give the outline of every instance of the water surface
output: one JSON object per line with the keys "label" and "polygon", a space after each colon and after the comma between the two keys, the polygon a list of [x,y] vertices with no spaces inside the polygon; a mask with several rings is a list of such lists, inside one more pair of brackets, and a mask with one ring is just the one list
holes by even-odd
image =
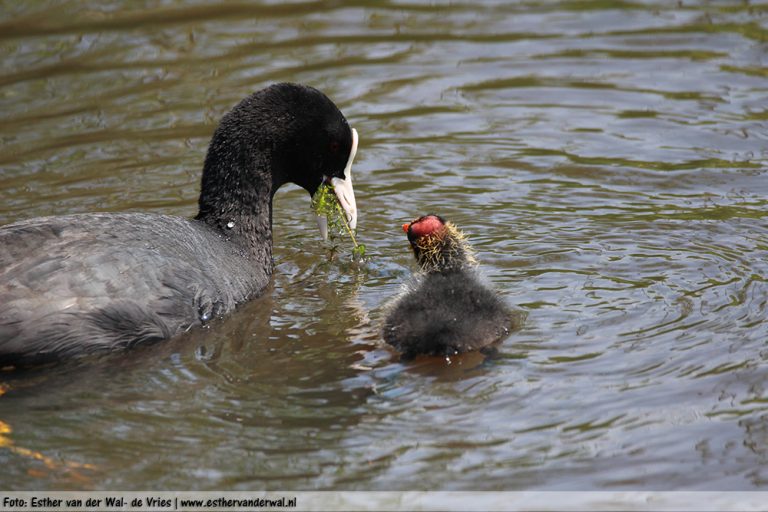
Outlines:
{"label": "water surface", "polygon": [[[469,2],[232,3],[221,6],[180,2],[4,3],[0,11],[0,222],[87,211],[145,211],[194,216],[202,159],[217,120],[245,95],[277,80],[313,84],[333,98],[362,136],[355,173],[360,236],[372,258],[362,267],[342,256],[332,260],[317,234],[305,192],[289,186],[276,196],[274,286],[234,315],[175,341],[119,357],[31,373],[0,374],[0,487],[11,490],[109,489],[480,490],[554,489],[565,490],[753,490],[768,486],[768,322],[768,237],[765,170],[768,159],[768,8],[745,1],[543,1]],[[429,211],[457,222],[472,239],[488,281],[526,316],[524,326],[502,343],[496,358],[466,357],[402,363],[381,341],[378,331],[384,306],[415,270],[399,225]]]}

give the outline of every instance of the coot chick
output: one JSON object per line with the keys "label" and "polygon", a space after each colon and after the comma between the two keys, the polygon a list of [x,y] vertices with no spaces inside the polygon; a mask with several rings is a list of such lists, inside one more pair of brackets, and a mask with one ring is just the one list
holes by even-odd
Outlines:
{"label": "coot chick", "polygon": [[427,215],[403,226],[421,271],[409,288],[390,307],[383,326],[383,338],[407,359],[419,355],[446,356],[482,349],[502,340],[509,334],[513,319],[512,311],[495,293],[481,283],[476,269],[477,265],[473,252],[464,235],[451,223],[436,215]]}
{"label": "coot chick", "polygon": [[223,117],[211,140],[203,168],[198,213],[194,219],[146,213],[94,213],[31,219],[0,228],[0,366],[22,366],[57,361],[96,352],[118,350],[167,339],[233,310],[238,305],[259,295],[268,284],[273,270],[272,249],[272,198],[279,187],[291,181],[313,194],[323,182],[331,183],[353,229],[357,215],[350,171],[357,147],[357,134],[333,102],[318,90],[302,85],[283,83],[270,86],[247,97]]}

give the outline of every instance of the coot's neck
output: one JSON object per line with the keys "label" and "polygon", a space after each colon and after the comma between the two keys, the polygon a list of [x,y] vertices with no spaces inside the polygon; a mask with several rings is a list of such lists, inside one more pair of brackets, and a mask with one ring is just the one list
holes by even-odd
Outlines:
{"label": "coot's neck", "polygon": [[254,152],[253,141],[249,144],[241,144],[217,130],[207,154],[203,172],[199,202],[199,212],[195,218],[203,222],[246,251],[249,257],[255,259],[266,269],[272,270],[272,197],[281,183],[276,183],[272,173],[271,149],[267,143]]}

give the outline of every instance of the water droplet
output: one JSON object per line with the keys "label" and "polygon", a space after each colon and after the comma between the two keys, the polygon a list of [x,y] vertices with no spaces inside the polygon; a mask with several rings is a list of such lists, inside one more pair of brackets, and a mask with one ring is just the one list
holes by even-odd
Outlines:
{"label": "water droplet", "polygon": [[210,320],[211,318],[211,313],[208,311],[207,311],[200,314],[200,319],[202,322],[206,322]]}
{"label": "water droplet", "polygon": [[226,225],[226,227],[230,229],[234,227],[235,224],[234,221],[229,221]]}

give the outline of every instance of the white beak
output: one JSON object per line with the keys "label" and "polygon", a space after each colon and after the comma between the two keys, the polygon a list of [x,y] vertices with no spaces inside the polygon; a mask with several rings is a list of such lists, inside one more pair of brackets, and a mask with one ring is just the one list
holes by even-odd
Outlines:
{"label": "white beak", "polygon": [[[344,179],[336,178],[331,178],[331,184],[333,188],[340,205],[345,213],[350,229],[355,230],[357,221],[357,213],[355,197],[353,188],[351,168],[357,151],[358,143],[358,136],[357,132],[353,127],[352,132],[352,145],[346,166],[344,170]],[[323,239],[327,239],[327,219],[323,216],[317,216],[317,222]]]}

